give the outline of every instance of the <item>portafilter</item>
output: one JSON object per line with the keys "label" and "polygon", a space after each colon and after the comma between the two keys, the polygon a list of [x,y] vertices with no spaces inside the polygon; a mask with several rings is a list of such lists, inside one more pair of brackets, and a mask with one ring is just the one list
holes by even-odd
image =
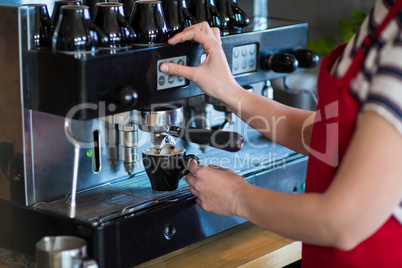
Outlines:
{"label": "portafilter", "polygon": [[163,104],[153,105],[136,111],[136,122],[141,130],[152,133],[156,136],[161,133],[164,133],[190,142],[213,147],[232,152],[240,151],[244,144],[244,138],[238,133],[229,131],[205,129],[181,126],[183,125],[183,106],[179,103],[173,103],[171,104]]}

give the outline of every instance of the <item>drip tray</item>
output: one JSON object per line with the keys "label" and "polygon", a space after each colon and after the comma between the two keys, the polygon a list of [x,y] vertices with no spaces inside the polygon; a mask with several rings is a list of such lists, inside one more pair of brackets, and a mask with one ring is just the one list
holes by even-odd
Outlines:
{"label": "drip tray", "polygon": [[[144,174],[137,174],[136,177],[114,183],[109,183],[77,193],[76,203],[75,218],[79,218],[91,222],[101,222],[129,213],[131,213],[156,205],[161,202],[179,198],[185,195],[189,195],[188,186],[184,179],[180,180],[178,189],[174,191],[164,192],[157,192],[152,190],[148,177]],[[70,194],[64,198],[48,202],[43,202],[32,205],[34,208],[41,209],[69,217],[70,213]]]}

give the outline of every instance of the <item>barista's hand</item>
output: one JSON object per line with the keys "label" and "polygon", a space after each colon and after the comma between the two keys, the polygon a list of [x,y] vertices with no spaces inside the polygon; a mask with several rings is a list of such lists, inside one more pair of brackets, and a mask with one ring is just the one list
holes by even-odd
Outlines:
{"label": "barista's hand", "polygon": [[207,56],[204,62],[196,67],[192,67],[184,66],[172,63],[165,63],[161,65],[160,70],[163,72],[184,77],[192,81],[202,90],[208,95],[219,100],[228,96],[228,90],[235,90],[237,85],[238,85],[231,72],[221,45],[220,32],[218,28],[212,28],[205,22],[200,23],[186,28],[181,32],[172,37],[168,42],[171,44],[181,43],[187,41],[194,41],[201,44]]}
{"label": "barista's hand", "polygon": [[202,208],[207,211],[222,215],[229,216],[236,215],[240,205],[237,196],[241,188],[247,184],[246,180],[231,170],[212,165],[208,166],[199,165],[196,161],[191,161],[188,166],[190,173],[184,178],[189,185],[190,192],[197,196],[195,202]]}

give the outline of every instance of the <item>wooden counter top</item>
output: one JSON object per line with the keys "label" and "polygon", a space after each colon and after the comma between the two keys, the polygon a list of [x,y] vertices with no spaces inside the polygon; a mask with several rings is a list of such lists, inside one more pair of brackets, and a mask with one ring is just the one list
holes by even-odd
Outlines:
{"label": "wooden counter top", "polygon": [[290,240],[263,229],[248,222],[203,240],[199,242],[137,266],[135,268],[156,267],[254,267],[282,267],[297,261],[301,259],[301,242]]}
{"label": "wooden counter top", "polygon": [[[301,259],[301,242],[299,242],[287,239],[247,222],[184,248],[144,263],[135,268],[156,267],[173,267],[256,267],[282,267],[292,263]],[[0,268],[17,267],[22,267],[6,261],[18,261],[20,265],[22,260],[13,255],[5,258],[0,258]],[[24,260],[26,267],[31,267],[32,264]]]}

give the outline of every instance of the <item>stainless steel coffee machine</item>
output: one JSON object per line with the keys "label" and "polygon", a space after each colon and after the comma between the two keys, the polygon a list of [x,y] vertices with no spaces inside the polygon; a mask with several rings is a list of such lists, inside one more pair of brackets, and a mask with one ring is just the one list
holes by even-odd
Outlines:
{"label": "stainless steel coffee machine", "polygon": [[[243,218],[219,216],[206,212],[196,206],[183,178],[175,191],[153,191],[142,162],[141,151],[166,145],[179,146],[197,157],[202,164],[214,164],[233,169],[252,184],[280,191],[300,193],[303,189],[307,158],[268,140],[240,120],[217,101],[207,97],[190,81],[161,73],[158,68],[161,62],[172,61],[190,66],[199,65],[206,55],[201,46],[192,42],[175,45],[131,47],[119,50],[98,50],[92,53],[59,53],[48,47],[37,46],[35,42],[36,24],[34,7],[25,4],[46,4],[49,10],[53,9],[53,1],[0,1],[0,224],[0,246],[34,256],[35,243],[45,236],[70,235],[84,238],[88,244],[88,255],[102,267],[129,267],[178,249],[245,222]],[[301,71],[315,64],[315,60],[305,59],[308,28],[306,23],[263,17],[259,14],[249,14],[250,24],[239,30],[226,32],[222,37],[223,47],[235,78],[245,89],[261,93],[269,90],[267,81]],[[223,133],[232,143],[210,144],[210,138],[216,133]],[[164,115],[168,114],[173,104],[181,109],[180,117],[158,117],[155,107]],[[263,0],[239,2],[247,11],[267,3]],[[171,118],[162,124],[166,128],[159,132],[146,126],[157,125],[161,118]],[[182,129],[195,131],[196,138],[185,139]],[[169,108],[160,109],[162,103]]]}

